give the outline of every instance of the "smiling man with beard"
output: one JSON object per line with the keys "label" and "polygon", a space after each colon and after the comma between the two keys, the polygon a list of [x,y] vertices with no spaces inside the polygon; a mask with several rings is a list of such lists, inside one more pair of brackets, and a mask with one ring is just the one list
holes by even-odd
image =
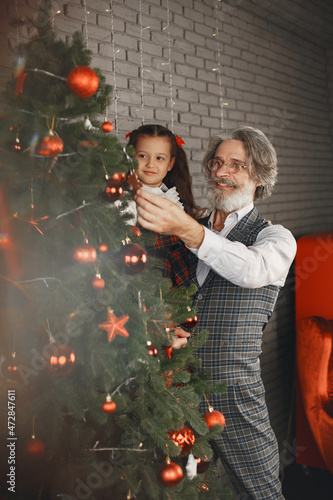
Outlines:
{"label": "smiling man with beard", "polygon": [[[270,424],[261,375],[259,358],[261,351],[263,330],[272,314],[279,291],[285,281],[296,252],[296,241],[290,232],[279,224],[274,225],[260,216],[253,202],[270,196],[277,177],[277,160],[275,150],[267,138],[260,130],[250,127],[243,127],[232,131],[227,131],[211,138],[203,163],[208,182],[207,197],[212,207],[210,215],[206,219],[196,221],[175,205],[142,190],[137,191],[138,221],[143,227],[159,233],[178,236],[190,250],[189,271],[191,282],[197,285],[194,304],[198,317],[196,331],[207,329],[209,333],[208,342],[197,352],[202,362],[200,369],[211,371],[212,381],[226,381],[228,388],[226,394],[210,396],[210,405],[225,415],[226,425],[220,439],[214,441],[212,445],[230,477],[240,500],[283,500],[279,475],[279,454],[276,439]],[[177,327],[174,347],[185,345],[190,334]],[[207,405],[203,399],[201,409],[204,414],[207,410]]]}

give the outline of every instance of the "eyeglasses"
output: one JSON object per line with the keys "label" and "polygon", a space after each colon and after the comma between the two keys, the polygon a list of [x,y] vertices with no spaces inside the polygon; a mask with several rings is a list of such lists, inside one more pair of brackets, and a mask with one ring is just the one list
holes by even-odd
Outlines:
{"label": "eyeglasses", "polygon": [[211,159],[207,164],[208,168],[213,172],[215,172],[221,168],[225,165],[227,169],[227,171],[233,174],[237,174],[241,169],[246,168],[246,165],[238,163],[237,161],[232,161],[228,163],[222,161],[217,159]]}

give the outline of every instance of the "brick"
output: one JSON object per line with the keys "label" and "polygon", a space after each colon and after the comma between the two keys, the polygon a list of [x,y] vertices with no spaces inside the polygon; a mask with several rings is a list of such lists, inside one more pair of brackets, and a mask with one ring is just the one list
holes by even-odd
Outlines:
{"label": "brick", "polygon": [[195,45],[197,45],[204,46],[205,42],[205,37],[191,31],[185,31],[185,40]]}
{"label": "brick", "polygon": [[[185,58],[185,63],[196,68],[204,68],[204,59],[202,59],[196,56],[188,55],[186,53]],[[184,75],[187,76],[192,76],[190,75]]]}
{"label": "brick", "polygon": [[196,90],[200,92],[205,92],[207,89],[207,84],[206,82],[202,82],[196,79],[191,79],[187,78],[186,81],[186,88]]}
{"label": "brick", "polygon": [[195,78],[196,76],[196,68],[193,67],[193,68],[183,64],[176,64],[175,66],[175,70],[177,74],[186,77]]}
{"label": "brick", "polygon": [[195,54],[195,52],[196,48],[195,48],[194,44],[188,42],[183,40],[175,40],[174,43],[174,48],[175,50],[179,50],[187,54],[192,53],[190,54]]}
{"label": "brick", "polygon": [[196,11],[191,8],[184,7],[184,17],[194,21],[194,22],[198,22],[203,23],[204,21],[204,15],[196,10]]}
{"label": "brick", "polygon": [[193,115],[193,113],[182,113],[179,118],[180,122],[180,123],[184,123],[192,125],[200,125],[200,116],[196,115]]}
{"label": "brick", "polygon": [[[137,80],[131,79],[129,81],[129,86],[128,88],[132,91],[134,91],[141,94],[141,88],[142,88],[141,84],[141,80]],[[144,92],[151,95],[154,93],[155,85],[152,83],[145,81],[144,82]]]}
{"label": "brick", "polygon": [[[186,55],[181,52],[176,50],[174,50],[171,46],[171,53],[170,57],[171,63],[175,63],[176,62],[184,64]],[[161,49],[163,50],[163,56],[165,60],[165,64],[168,64],[169,58],[169,47]]]}
{"label": "brick", "polygon": [[144,117],[144,121],[147,123],[151,122],[154,120],[155,112],[154,113],[154,108],[150,108],[147,104],[146,106],[145,104],[144,109],[142,114],[142,107],[135,107],[131,106],[130,109],[130,116],[133,118],[137,118],[142,119],[142,115]]}
{"label": "brick", "polygon": [[[107,28],[107,29],[111,30],[112,26],[111,18],[110,15],[103,14],[99,14],[98,13],[96,22],[99,27]],[[115,32],[119,32],[121,33],[125,31],[125,25],[124,20],[117,18],[113,17],[113,27]]]}
{"label": "brick", "polygon": [[[173,85],[174,87],[183,88],[185,87],[185,81],[186,81],[185,77],[177,75],[173,74],[175,75],[172,75],[172,79]],[[165,73],[163,79],[164,82],[168,84],[169,84],[170,80],[170,77],[168,73]]]}
{"label": "brick", "polygon": [[179,89],[177,90],[178,98],[181,99],[182,99],[188,102],[198,102],[198,93],[194,91],[181,89]]}
{"label": "brick", "polygon": [[194,28],[194,21],[191,20],[186,18],[182,15],[179,15],[175,14],[174,17],[174,24],[188,30],[193,30]]}

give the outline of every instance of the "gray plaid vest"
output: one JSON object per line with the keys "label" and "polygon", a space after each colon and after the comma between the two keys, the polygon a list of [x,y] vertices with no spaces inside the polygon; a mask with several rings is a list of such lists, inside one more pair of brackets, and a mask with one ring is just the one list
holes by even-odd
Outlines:
{"label": "gray plaid vest", "polygon": [[[209,370],[212,374],[212,381],[224,381],[229,385],[238,383],[255,382],[260,379],[260,366],[259,357],[261,353],[262,333],[273,311],[280,287],[271,285],[255,289],[243,288],[232,283],[210,270],[208,275],[202,287],[198,284],[196,277],[197,258],[191,253],[190,274],[190,280],[197,285],[198,289],[194,297],[194,305],[199,319],[195,331],[209,330],[208,342],[196,352],[202,361],[201,370]],[[235,225],[226,238],[232,241],[238,241],[248,246],[254,243],[260,231],[269,225],[254,208]]]}

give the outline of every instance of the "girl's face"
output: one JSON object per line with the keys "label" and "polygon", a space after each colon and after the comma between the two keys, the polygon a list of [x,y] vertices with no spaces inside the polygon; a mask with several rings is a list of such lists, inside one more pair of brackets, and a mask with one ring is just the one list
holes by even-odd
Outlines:
{"label": "girl's face", "polygon": [[157,187],[161,186],[163,180],[167,173],[173,166],[175,161],[175,157],[171,157],[171,145],[169,139],[166,137],[161,137],[141,136],[137,142],[135,150],[135,157],[138,161],[138,171],[137,169],[138,178],[146,185],[153,187]]}

